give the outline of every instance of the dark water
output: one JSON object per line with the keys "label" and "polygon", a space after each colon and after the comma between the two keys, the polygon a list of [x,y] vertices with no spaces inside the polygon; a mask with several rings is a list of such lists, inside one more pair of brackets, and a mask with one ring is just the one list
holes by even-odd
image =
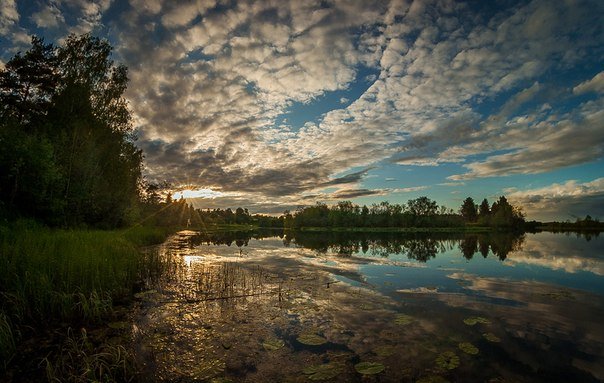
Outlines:
{"label": "dark water", "polygon": [[604,380],[604,240],[599,237],[545,233],[520,235],[504,234],[419,234],[301,233],[285,235],[279,232],[202,234],[182,231],[160,247],[169,268],[164,277],[138,296],[140,301],[135,320],[135,340],[139,357],[150,381],[211,382],[307,382],[317,380],[344,382],[595,382]]}

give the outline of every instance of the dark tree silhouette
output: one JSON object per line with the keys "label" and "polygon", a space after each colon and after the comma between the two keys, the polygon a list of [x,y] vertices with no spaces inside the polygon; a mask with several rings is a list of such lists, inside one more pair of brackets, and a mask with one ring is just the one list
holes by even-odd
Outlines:
{"label": "dark tree silhouette", "polygon": [[471,197],[467,197],[464,201],[460,209],[460,213],[466,222],[475,222],[478,216],[477,209],[476,205]]}

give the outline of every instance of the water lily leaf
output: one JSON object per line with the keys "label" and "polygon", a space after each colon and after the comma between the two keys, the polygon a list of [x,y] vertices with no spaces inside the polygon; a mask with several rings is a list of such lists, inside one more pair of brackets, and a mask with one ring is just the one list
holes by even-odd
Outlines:
{"label": "water lily leaf", "polygon": [[449,383],[449,381],[439,375],[430,375],[432,376],[423,377],[416,381],[416,383]]}
{"label": "water lily leaf", "polygon": [[129,328],[131,324],[129,322],[121,321],[115,321],[117,322],[112,322],[108,323],[108,327],[112,329],[122,330],[125,329]]}
{"label": "water lily leaf", "polygon": [[470,317],[463,320],[464,323],[469,326],[473,326],[479,323],[482,324],[488,324],[492,323],[486,318],[478,316],[473,316],[475,317]]}
{"label": "water lily leaf", "polygon": [[310,366],[303,369],[303,374],[307,375],[308,379],[315,381],[325,380],[334,378],[342,372],[342,365],[338,363],[327,363],[318,365]]}
{"label": "water lily leaf", "polygon": [[404,314],[398,314],[395,318],[394,323],[397,324],[402,325],[406,325],[414,321],[414,318],[408,315]]}
{"label": "water lily leaf", "polygon": [[574,300],[575,298],[572,293],[568,291],[562,290],[558,291],[555,291],[541,294],[543,295],[541,296],[547,297],[551,299],[559,301],[562,300]]}
{"label": "water lily leaf", "polygon": [[454,352],[450,351],[446,351],[438,356],[435,361],[437,366],[441,368],[446,370],[450,370],[454,369],[458,367],[460,362],[459,358]]}
{"label": "water lily leaf", "polygon": [[218,377],[210,380],[210,383],[233,383],[233,380],[230,379],[225,377]]}
{"label": "water lily leaf", "polygon": [[328,341],[323,337],[319,335],[312,333],[302,333],[297,338],[298,342],[303,343],[301,344],[316,346],[324,344]]}
{"label": "water lily leaf", "polygon": [[383,345],[375,348],[373,351],[377,356],[382,357],[387,357],[395,354],[395,349],[393,346],[389,345]]}
{"label": "water lily leaf", "polygon": [[271,338],[273,339],[268,339],[263,342],[262,344],[265,350],[269,351],[273,351],[281,349],[285,344],[283,340],[277,339]]}
{"label": "water lily leaf", "polygon": [[224,361],[217,359],[211,359],[202,362],[193,372],[193,376],[195,379],[204,380],[210,379],[215,377],[218,375],[223,373],[226,367],[226,363]]}
{"label": "water lily leaf", "polygon": [[458,344],[459,349],[466,353],[471,355],[475,355],[479,353],[479,349],[470,343],[468,342],[463,342]]}
{"label": "water lily leaf", "polygon": [[366,375],[372,375],[377,374],[383,371],[384,371],[385,367],[383,364],[375,362],[362,362],[355,365],[355,370],[361,374]]}
{"label": "water lily leaf", "polygon": [[484,332],[483,337],[490,342],[498,343],[502,340],[494,334],[492,333],[485,333]]}

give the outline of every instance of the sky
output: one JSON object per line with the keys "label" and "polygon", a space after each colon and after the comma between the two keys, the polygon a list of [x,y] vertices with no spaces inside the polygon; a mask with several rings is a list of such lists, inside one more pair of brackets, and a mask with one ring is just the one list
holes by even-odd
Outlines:
{"label": "sky", "polygon": [[492,202],[501,194],[524,209],[528,219],[572,221],[587,214],[604,220],[604,0],[467,1],[423,0],[363,1],[359,0],[191,1],[155,0],[79,0],[27,1],[1,0],[0,5],[0,67],[17,52],[27,50],[32,33],[58,44],[70,33],[87,33],[108,39],[114,48],[113,59],[129,68],[130,83],[125,95],[133,113],[138,145],[144,152],[146,177],[153,181],[168,181],[198,208],[247,207],[251,212],[275,214],[320,202],[331,204],[344,199],[367,205],[385,200],[398,204],[424,195],[456,211],[466,197]]}

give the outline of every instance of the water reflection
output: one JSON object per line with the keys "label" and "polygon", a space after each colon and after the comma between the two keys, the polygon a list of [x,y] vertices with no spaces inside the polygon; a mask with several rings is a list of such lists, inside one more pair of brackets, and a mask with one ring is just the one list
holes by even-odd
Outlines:
{"label": "water reflection", "polygon": [[295,246],[313,250],[323,254],[335,254],[343,256],[350,256],[356,254],[369,254],[377,256],[388,257],[392,255],[405,255],[410,259],[425,262],[454,247],[458,247],[466,259],[472,259],[477,253],[486,258],[490,252],[501,260],[505,260],[510,252],[520,250],[525,239],[525,234],[504,232],[482,233],[428,233],[424,232],[414,233],[373,233],[351,232],[320,232],[298,231],[264,230],[262,231],[241,231],[198,233],[191,236],[185,246],[192,248],[203,244],[222,245],[242,247],[248,246],[250,240],[277,237],[283,239],[283,246]]}
{"label": "water reflection", "polygon": [[[491,381],[550,382],[604,380],[604,334],[598,320],[604,316],[603,279],[598,273],[603,240],[541,234],[515,235],[500,233],[471,234],[433,233],[297,233],[273,232],[211,233],[180,232],[161,247],[168,271],[139,295],[135,337],[139,360],[149,381],[237,381],[260,382],[279,381],[306,382],[321,378],[339,382]],[[584,261],[584,274],[564,268],[547,267],[547,259],[558,265],[564,256]],[[359,363],[370,363],[380,373],[364,376],[359,370]]]}

